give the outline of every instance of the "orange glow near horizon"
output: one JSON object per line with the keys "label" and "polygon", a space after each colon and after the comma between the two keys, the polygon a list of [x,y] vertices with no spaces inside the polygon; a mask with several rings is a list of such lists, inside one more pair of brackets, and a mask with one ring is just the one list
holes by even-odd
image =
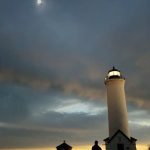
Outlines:
{"label": "orange glow near horizon", "polygon": [[[42,148],[0,148],[0,150],[56,150],[56,148],[53,148],[46,147]],[[86,145],[82,146],[75,146],[74,145],[73,150],[91,150],[91,146],[92,148],[91,144],[89,147],[89,145]],[[137,150],[148,150],[148,146],[146,145],[137,145]],[[104,145],[100,145],[102,149],[103,150],[105,150],[105,146]]]}

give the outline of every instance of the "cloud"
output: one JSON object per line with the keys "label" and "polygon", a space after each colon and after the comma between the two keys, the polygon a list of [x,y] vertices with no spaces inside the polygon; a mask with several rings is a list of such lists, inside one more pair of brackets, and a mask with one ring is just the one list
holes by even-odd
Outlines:
{"label": "cloud", "polygon": [[[80,143],[85,142],[86,144],[88,139],[89,140],[88,136],[93,134],[93,137],[100,135],[97,132],[101,126],[105,127],[106,117],[105,111],[101,111],[101,106],[103,109],[104,103],[100,104],[100,111],[98,111],[99,107],[95,106],[99,104],[92,101],[87,101],[87,99],[80,99],[76,96],[77,100],[73,100],[74,96],[66,96],[61,93],[52,91],[51,92],[39,91],[37,94],[37,90],[22,86],[17,86],[5,84],[1,84],[0,87],[1,94],[0,103],[1,103],[0,108],[0,122],[1,134],[0,138],[2,142],[1,141],[0,147],[26,147],[31,146],[35,147],[40,146],[46,146],[50,145],[55,146],[58,144],[58,141],[62,141],[62,139],[66,139],[72,141],[76,140]],[[98,115],[89,114],[88,109],[84,114],[84,110],[79,113],[75,112],[73,113],[68,111],[67,113],[61,112],[59,110],[60,108],[64,108],[67,106],[79,107],[81,103],[82,104],[88,105],[89,109],[93,109],[92,113],[97,111]],[[74,106],[74,103],[78,103],[78,106]],[[84,109],[81,104],[81,110]],[[100,131],[100,133],[106,134],[104,132]],[[92,130],[93,126],[96,127]]]}
{"label": "cloud", "polygon": [[[79,95],[77,96],[85,97],[93,99],[97,99],[101,97],[103,97],[103,92],[100,91],[99,87],[100,87],[95,81],[90,83],[90,81],[87,85],[86,82],[81,83],[78,81],[62,81],[58,79],[53,80],[53,79],[37,77],[32,75],[20,74],[13,71],[8,70],[1,70],[0,73],[0,79],[1,83],[8,83],[21,85],[28,86],[34,89],[45,90],[57,90],[61,92],[68,93],[73,93]],[[94,72],[93,73],[94,75]]]}
{"label": "cloud", "polygon": [[[27,126],[25,121],[25,125],[21,125],[3,124],[5,125],[0,127],[2,131],[0,139],[3,141],[0,145],[2,147],[22,147],[20,146],[26,147],[30,145],[31,146],[40,146],[49,145],[49,141],[51,141],[50,143],[54,146],[57,142],[59,140],[65,139],[70,141],[74,141],[76,139],[77,143],[87,142],[88,139],[89,141],[89,135],[91,140],[94,136],[96,138],[101,132],[101,138],[105,134],[104,130],[100,131],[99,128],[102,127],[104,128],[105,124],[105,118],[101,119],[101,122],[99,123],[100,116],[89,116],[85,114],[63,114],[51,112],[52,113],[48,112],[50,113],[44,115],[40,117],[37,123],[37,121],[33,124],[29,121]],[[10,138],[14,137],[13,140],[9,141],[8,137],[10,137]],[[35,121],[36,118],[32,119]],[[86,120],[86,124],[84,123]],[[78,137],[78,141],[76,138]],[[93,128],[94,125],[94,130]]]}
{"label": "cloud", "polygon": [[[150,49],[149,40],[149,28],[150,24],[149,17],[149,1],[123,2],[103,2],[98,0],[94,1],[79,2],[75,1],[46,1],[47,6],[41,11],[37,10],[34,3],[29,0],[24,1],[16,0],[11,2],[8,0],[2,0],[0,7],[0,104],[0,125],[2,135],[0,139],[2,147],[9,146],[19,147],[26,146],[43,146],[51,144],[56,147],[56,141],[62,141],[62,139],[69,139],[73,142],[77,141],[77,144],[92,142],[96,139],[107,137],[107,114],[104,108],[106,108],[106,91],[104,85],[104,78],[108,70],[114,65],[121,70],[126,79],[126,94],[129,111],[129,117],[134,136],[146,143],[150,139],[148,133],[149,127],[145,126],[145,122],[147,123],[150,105],[149,84],[149,47]],[[53,10],[52,8],[50,4],[53,3]]]}

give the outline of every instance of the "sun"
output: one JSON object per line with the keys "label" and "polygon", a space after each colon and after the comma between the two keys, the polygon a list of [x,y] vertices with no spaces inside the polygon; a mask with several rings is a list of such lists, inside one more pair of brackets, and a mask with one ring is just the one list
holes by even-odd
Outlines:
{"label": "sun", "polygon": [[41,5],[42,4],[42,0],[37,0],[37,5]]}

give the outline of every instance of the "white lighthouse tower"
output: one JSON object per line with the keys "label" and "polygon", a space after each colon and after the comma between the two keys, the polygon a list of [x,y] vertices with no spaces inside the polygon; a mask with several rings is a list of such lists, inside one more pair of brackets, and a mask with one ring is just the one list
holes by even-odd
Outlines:
{"label": "white lighthouse tower", "polygon": [[130,137],[129,129],[128,124],[128,120],[126,104],[125,93],[124,89],[125,79],[121,74],[121,72],[113,67],[113,69],[109,71],[107,77],[105,78],[105,82],[107,90],[107,100],[108,108],[109,126],[109,135],[110,137],[113,136],[116,131],[120,129],[126,136]]}
{"label": "white lighthouse tower", "polygon": [[121,72],[114,67],[113,68],[113,69],[109,71],[105,79],[105,83],[107,90],[107,99],[108,111],[109,129],[109,137],[104,140],[106,145],[106,150],[126,150],[124,149],[136,150],[136,139],[130,137],[130,134],[128,124],[128,119],[126,103],[125,92],[124,87],[125,83],[125,79],[122,75]]}

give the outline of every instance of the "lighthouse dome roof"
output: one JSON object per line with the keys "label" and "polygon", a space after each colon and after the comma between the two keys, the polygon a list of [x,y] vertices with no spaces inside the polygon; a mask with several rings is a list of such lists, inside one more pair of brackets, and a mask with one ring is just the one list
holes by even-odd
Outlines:
{"label": "lighthouse dome roof", "polygon": [[120,72],[120,70],[116,69],[113,65],[113,68],[112,69],[108,71],[108,73],[113,71],[117,71]]}

